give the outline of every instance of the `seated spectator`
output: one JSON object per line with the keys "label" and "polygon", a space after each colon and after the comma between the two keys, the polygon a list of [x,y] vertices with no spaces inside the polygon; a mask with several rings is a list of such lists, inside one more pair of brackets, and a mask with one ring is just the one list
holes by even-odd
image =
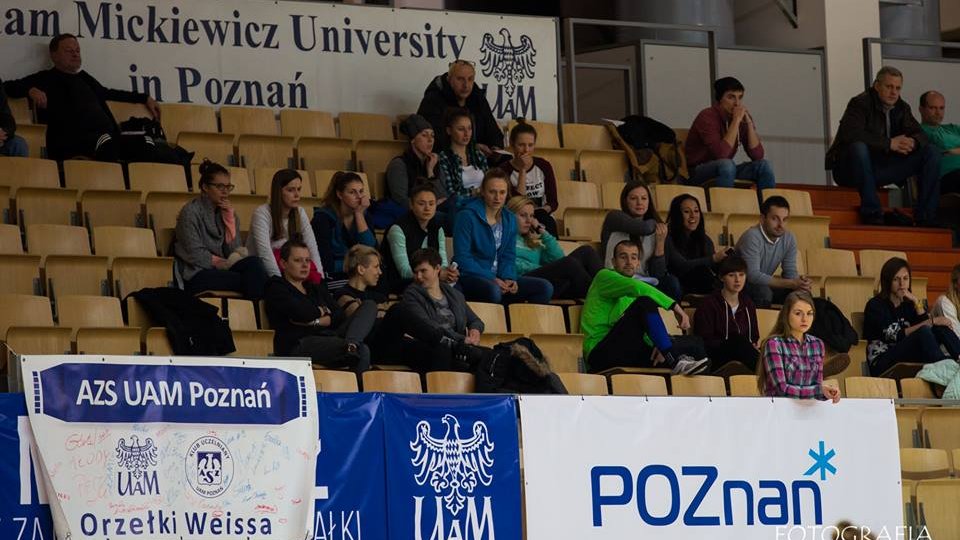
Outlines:
{"label": "seated spectator", "polygon": [[628,239],[634,241],[641,249],[641,260],[637,268],[637,277],[655,286],[669,297],[679,299],[681,294],[679,282],[676,277],[668,273],[665,252],[665,247],[668,228],[662,221],[655,209],[649,188],[644,183],[630,182],[625,185],[620,194],[621,211],[610,211],[605,217],[601,231],[601,243],[602,257],[608,269],[613,265],[613,247],[622,241]]}
{"label": "seated spectator", "polygon": [[409,203],[411,210],[389,228],[381,245],[384,260],[386,289],[391,292],[401,292],[413,279],[413,270],[410,263],[410,258],[414,252],[428,247],[437,251],[441,258],[441,281],[453,285],[459,277],[459,271],[455,268],[449,268],[446,250],[446,232],[436,214],[438,203],[433,184],[424,183],[413,186]]}
{"label": "seated spectator", "polygon": [[709,368],[708,358],[694,359],[684,355],[675,359],[672,349],[673,345],[657,307],[672,311],[682,329],[690,328],[689,318],[678,303],[647,283],[634,278],[641,261],[640,246],[631,240],[622,240],[612,248],[613,269],[601,269],[596,275],[588,291],[581,316],[581,330],[584,335],[583,356],[590,372],[599,372],[614,367],[671,367],[674,374],[697,374]]}
{"label": "seated spectator", "polygon": [[303,180],[298,172],[292,169],[282,169],[275,173],[272,180],[269,202],[256,208],[252,216],[250,231],[246,243],[247,250],[250,255],[260,257],[269,276],[279,276],[279,248],[292,236],[299,236],[308,247],[311,257],[311,270],[307,280],[312,283],[319,283],[323,277],[323,268],[315,266],[321,259],[307,212],[299,205]]}
{"label": "seated spectator", "polygon": [[[725,77],[714,81],[714,105],[701,111],[693,122],[684,146],[690,177],[688,183],[695,185],[701,185],[714,178],[716,187],[734,187],[736,178],[756,182],[759,197],[763,190],[775,187],[775,176],[771,165],[764,157],[764,150],[753,118],[743,103],[744,88],[741,82],[732,77]],[[737,164],[734,160],[740,144],[744,144],[744,149],[751,161]]]}
{"label": "seated spectator", "polygon": [[50,41],[49,49],[53,67],[14,81],[7,81],[4,86],[8,96],[17,98],[29,96],[38,112],[39,122],[47,124],[46,145],[49,158],[58,160],[80,157],[110,161],[135,157],[130,154],[140,151],[121,139],[118,124],[107,105],[106,100],[144,104],[155,119],[160,120],[160,110],[156,101],[146,94],[105,88],[93,77],[81,69],[80,44],[72,34],[59,34]]}
{"label": "seated spectator", "polygon": [[535,206],[535,218],[554,236],[558,235],[555,219],[551,216],[558,206],[557,183],[552,166],[547,160],[533,155],[536,143],[537,133],[534,127],[521,118],[511,131],[509,138],[513,159],[505,162],[500,166],[509,174],[511,186],[511,196],[522,196],[531,200]]}
{"label": "seated spectator", "polygon": [[401,356],[405,364],[410,365],[420,372],[433,371],[466,371],[470,370],[468,347],[479,345],[480,336],[484,329],[484,325],[467,304],[462,293],[441,279],[442,263],[439,253],[433,247],[416,250],[409,260],[414,272],[414,281],[404,292],[399,303],[389,310],[385,323],[395,328],[402,335]]}
{"label": "seated spectator", "polygon": [[516,265],[518,274],[548,280],[553,286],[553,298],[564,299],[583,299],[595,275],[604,266],[599,256],[591,246],[583,245],[574,250],[570,255],[566,256],[557,241],[536,218],[535,203],[527,197],[515,196],[508,203],[508,208],[516,215],[518,226],[518,234],[516,240]]}
{"label": "seated spectator", "polygon": [[945,112],[945,97],[937,91],[928,91],[921,95],[919,110],[922,121],[921,127],[931,144],[937,147],[941,151],[940,168],[940,193],[960,193],[960,124],[944,124],[943,120]]}
{"label": "seated spectator", "polygon": [[960,356],[960,339],[953,331],[949,318],[941,316],[931,318],[926,311],[924,303],[911,292],[912,274],[909,264],[903,258],[895,257],[888,260],[881,269],[879,292],[867,302],[864,311],[864,325],[863,336],[867,341],[867,361],[872,375],[879,376],[897,363],[904,362],[932,363],[947,358],[957,360]]}
{"label": "seated spectator", "polygon": [[798,290],[787,295],[771,335],[761,345],[762,359],[758,367],[758,386],[762,395],[773,397],[785,397],[839,401],[840,393],[837,387],[823,384],[823,364],[825,349],[823,341],[807,333],[812,326],[815,315],[813,300],[808,291]]}
{"label": "seated spectator", "polygon": [[487,159],[472,140],[472,120],[467,110],[459,109],[451,112],[448,118],[446,130],[449,136],[448,146],[444,147],[439,157],[439,165],[446,182],[445,190],[449,201],[447,213],[454,213],[472,197],[476,195],[488,166]]}
{"label": "seated spectator", "polygon": [[950,281],[947,291],[937,299],[931,312],[934,318],[941,317],[945,318],[950,321],[950,327],[956,335],[960,336],[960,319],[958,319],[958,306],[960,306],[960,264],[954,266],[951,272]]}
{"label": "seated spectator", "polygon": [[427,119],[433,127],[437,137],[438,147],[445,148],[448,144],[449,133],[445,131],[445,117],[451,109],[466,109],[476,122],[474,140],[479,151],[484,155],[489,157],[497,150],[503,148],[503,134],[491,110],[483,89],[475,85],[475,70],[473,62],[459,59],[450,63],[448,72],[435,77],[424,91],[424,95],[418,109],[417,114]]}
{"label": "seated spectator", "polygon": [[715,290],[717,278],[715,271],[717,267],[728,255],[731,249],[716,250],[713,241],[705,232],[705,227],[698,198],[688,194],[682,194],[672,200],[668,215],[668,234],[665,246],[668,272],[678,278],[682,294],[709,294]]}
{"label": "seated spectator", "polygon": [[314,364],[328,368],[349,367],[359,373],[370,368],[370,351],[364,341],[373,329],[377,314],[377,304],[370,300],[361,302],[349,317],[331,297],[324,283],[314,284],[306,281],[310,268],[309,248],[299,239],[292,239],[284,244],[280,249],[282,276],[271,277],[267,285],[264,298],[268,319],[275,332],[274,342],[275,352],[277,356],[309,356]]}
{"label": "seated spectator", "polygon": [[373,248],[362,244],[358,244],[351,247],[344,260],[344,266],[347,277],[347,282],[345,286],[337,291],[335,299],[339,305],[343,308],[348,316],[352,316],[364,301],[370,300],[378,305],[378,318],[382,318],[386,310],[387,296],[378,290],[377,286],[382,274],[380,254]]}
{"label": "seated spectator", "polygon": [[230,173],[221,165],[204,160],[199,169],[201,194],[183,207],[177,217],[174,249],[180,275],[188,292],[197,293],[208,290],[236,291],[251,299],[260,299],[268,276],[259,257],[248,255],[240,240],[240,224],[228,196],[236,186],[230,183]]}
{"label": "seated spectator", "polygon": [[389,162],[386,172],[386,184],[389,199],[404,207],[408,204],[412,189],[419,181],[425,180],[435,184],[441,204],[446,198],[445,188],[446,182],[443,168],[438,167],[439,157],[434,151],[435,132],[429,122],[421,116],[415,114],[406,118],[400,125],[400,131],[410,139],[410,147],[401,155],[394,158]]}
{"label": "seated spectator", "polygon": [[22,138],[16,135],[16,122],[11,110],[5,93],[3,87],[3,83],[0,79],[0,156],[19,157],[27,157],[29,153],[26,141]]}
{"label": "seated spectator", "polygon": [[553,288],[549,281],[534,277],[518,276],[516,269],[516,249],[517,221],[513,213],[504,209],[508,191],[508,181],[504,172],[499,169],[492,169],[486,173],[480,187],[481,197],[470,199],[458,213],[454,233],[455,259],[460,271],[460,287],[467,299],[475,301],[507,304],[517,302],[547,303],[553,295]]}
{"label": "seated spectator", "polygon": [[747,280],[747,264],[739,255],[733,254],[720,261],[719,272],[722,288],[704,299],[694,314],[694,332],[703,339],[708,355],[714,367],[728,374],[738,374],[723,368],[738,363],[745,367],[745,374],[751,374],[756,372],[757,359],[759,355],[758,344],[760,337],[755,306],[744,290]]}
{"label": "seated spectator", "polygon": [[[345,279],[343,261],[348,249],[354,245],[359,244],[376,247],[376,239],[372,229],[368,225],[366,213],[370,205],[370,198],[359,175],[353,172],[340,171],[335,173],[322,200],[322,207],[314,214],[311,224],[317,243],[322,266],[328,276],[332,276],[336,281]],[[328,285],[332,289],[338,288],[342,284]]]}
{"label": "seated spectator", "polygon": [[861,221],[866,224],[883,225],[884,217],[877,189],[892,183],[903,187],[910,176],[917,176],[920,193],[915,194],[913,218],[918,225],[935,225],[940,188],[940,150],[928,143],[927,137],[912,114],[909,105],[899,97],[904,77],[895,67],[883,66],[877,74],[873,86],[850,100],[842,117],[834,140],[826,155],[825,166],[833,172],[833,179],[838,185],[859,188],[861,201],[860,212]]}
{"label": "seated spectator", "polygon": [[[795,237],[786,227],[790,210],[788,201],[780,196],[772,196],[762,203],[760,208],[761,212],[760,223],[744,232],[736,244],[736,251],[742,255],[748,266],[747,283],[747,292],[757,307],[765,308],[775,303],[781,303],[790,291],[800,289],[810,292],[813,283],[808,277],[799,275],[797,268],[797,245]],[[777,277],[773,275],[779,266],[782,270],[781,276]]]}

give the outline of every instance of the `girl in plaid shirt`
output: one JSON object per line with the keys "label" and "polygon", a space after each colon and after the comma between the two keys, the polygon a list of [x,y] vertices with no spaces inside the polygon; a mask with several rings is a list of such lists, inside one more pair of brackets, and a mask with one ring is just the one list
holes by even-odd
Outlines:
{"label": "girl in plaid shirt", "polygon": [[774,397],[787,397],[839,401],[839,388],[822,385],[822,372],[825,346],[820,339],[806,333],[812,325],[815,313],[813,300],[809,293],[798,289],[787,296],[774,329],[761,346],[762,360],[758,366],[758,388],[763,395]]}

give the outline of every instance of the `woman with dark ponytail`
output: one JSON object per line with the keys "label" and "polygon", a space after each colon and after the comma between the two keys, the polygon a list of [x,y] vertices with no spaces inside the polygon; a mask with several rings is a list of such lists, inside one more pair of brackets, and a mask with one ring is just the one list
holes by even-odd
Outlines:
{"label": "woman with dark ponytail", "polygon": [[511,131],[509,137],[510,149],[514,157],[500,166],[509,176],[511,188],[511,196],[523,196],[533,201],[535,208],[534,216],[546,229],[554,237],[558,236],[556,222],[551,214],[558,208],[557,183],[553,168],[547,160],[533,155],[536,147],[537,133],[536,129],[521,118]]}

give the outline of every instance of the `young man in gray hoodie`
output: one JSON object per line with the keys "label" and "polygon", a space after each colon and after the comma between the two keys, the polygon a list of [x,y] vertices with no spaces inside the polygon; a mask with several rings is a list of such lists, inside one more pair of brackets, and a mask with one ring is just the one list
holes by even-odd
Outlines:
{"label": "young man in gray hoodie", "polygon": [[[794,235],[785,228],[789,217],[789,204],[786,199],[780,196],[772,196],[761,204],[761,217],[760,222],[743,233],[737,243],[736,249],[747,263],[747,284],[746,291],[758,308],[768,307],[774,303],[781,303],[788,293],[799,288],[810,292],[812,281],[806,276],[799,275],[797,268],[797,243]],[[781,276],[777,277],[773,275],[782,265]]]}

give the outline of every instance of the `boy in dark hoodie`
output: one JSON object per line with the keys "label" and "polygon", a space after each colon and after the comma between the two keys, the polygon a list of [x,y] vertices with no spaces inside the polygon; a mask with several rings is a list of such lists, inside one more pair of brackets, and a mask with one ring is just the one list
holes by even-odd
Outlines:
{"label": "boy in dark hoodie", "polygon": [[694,332],[703,339],[709,357],[720,372],[726,375],[754,373],[758,356],[758,343],[761,338],[759,334],[755,305],[747,294],[743,291],[746,283],[747,264],[741,256],[735,254],[729,256],[720,263],[718,274],[722,283],[722,288],[706,298],[696,311],[694,318]]}

